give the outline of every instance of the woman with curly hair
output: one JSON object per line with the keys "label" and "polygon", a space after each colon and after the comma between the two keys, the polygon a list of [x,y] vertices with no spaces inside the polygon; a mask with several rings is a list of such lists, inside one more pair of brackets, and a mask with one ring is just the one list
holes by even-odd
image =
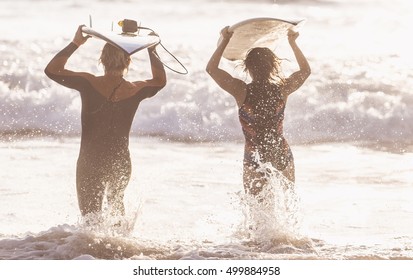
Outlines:
{"label": "woman with curly hair", "polygon": [[281,70],[281,61],[269,48],[254,48],[249,51],[244,60],[245,71],[250,75],[252,81],[248,83],[233,77],[225,71],[219,68],[220,59],[232,35],[227,26],[220,32],[223,38],[207,64],[206,70],[219,86],[234,97],[239,108],[239,118],[245,138],[245,144],[243,166],[243,179],[245,191],[253,195],[259,194],[267,182],[265,174],[259,168],[261,163],[269,163],[293,183],[295,182],[295,172],[293,155],[289,146],[283,135],[283,128],[284,112],[288,96],[299,88],[310,75],[311,70],[307,60],[295,42],[299,34],[290,30],[288,34],[288,39],[300,69],[285,79]]}

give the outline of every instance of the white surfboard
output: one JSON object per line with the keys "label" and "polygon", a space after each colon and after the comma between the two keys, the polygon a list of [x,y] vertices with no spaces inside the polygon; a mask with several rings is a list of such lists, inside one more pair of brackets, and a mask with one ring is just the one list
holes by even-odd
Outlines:
{"label": "white surfboard", "polygon": [[139,51],[156,45],[160,43],[160,38],[155,35],[141,35],[132,33],[128,33],[104,32],[98,31],[88,27],[82,27],[82,32],[91,36],[105,41],[119,48],[124,51],[128,54],[131,55]]}
{"label": "white surfboard", "polygon": [[[229,60],[243,60],[249,50],[255,47],[266,47],[274,51],[278,40],[287,37],[288,30],[298,28],[305,20],[294,20],[292,21],[274,18],[251,18],[253,19],[244,20],[229,27],[229,31],[234,33],[231,38],[223,53],[223,57]],[[220,38],[220,42],[223,38]]]}

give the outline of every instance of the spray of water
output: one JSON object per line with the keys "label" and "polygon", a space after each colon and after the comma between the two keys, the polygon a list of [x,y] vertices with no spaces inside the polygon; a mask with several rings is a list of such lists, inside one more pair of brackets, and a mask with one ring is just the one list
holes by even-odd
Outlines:
{"label": "spray of water", "polygon": [[141,214],[143,202],[139,201],[135,203],[136,207],[124,215],[113,215],[118,211],[115,211],[111,208],[106,199],[104,199],[103,204],[102,211],[97,213],[91,213],[81,218],[79,222],[79,229],[87,231],[91,231],[97,234],[100,234],[104,236],[114,236],[112,237],[121,236],[125,237],[130,236],[134,229],[137,219]]}
{"label": "spray of water", "polygon": [[301,233],[301,225],[300,200],[293,182],[289,181],[280,171],[273,167],[271,163],[260,163],[257,171],[261,172],[265,178],[266,184],[262,186],[262,191],[256,195],[245,193],[238,193],[238,196],[243,214],[243,220],[236,232],[236,237],[244,239],[247,243],[260,248],[265,251],[279,250],[280,246],[294,248],[293,250],[308,249],[312,248],[312,241]]}

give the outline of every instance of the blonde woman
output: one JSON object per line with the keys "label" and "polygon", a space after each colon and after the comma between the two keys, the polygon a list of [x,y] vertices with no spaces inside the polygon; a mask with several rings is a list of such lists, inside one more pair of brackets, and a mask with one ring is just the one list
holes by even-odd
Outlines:
{"label": "blonde woman", "polygon": [[266,183],[266,178],[259,168],[261,163],[271,163],[273,167],[282,172],[284,176],[292,182],[296,181],[293,155],[289,146],[283,135],[283,128],[284,112],[288,96],[299,88],[312,72],[305,57],[295,42],[299,34],[291,31],[288,35],[289,42],[299,66],[299,70],[285,79],[281,70],[281,61],[269,48],[255,48],[251,49],[244,60],[245,70],[253,80],[248,84],[241,80],[233,77],[225,71],[218,67],[224,50],[233,34],[225,27],[221,32],[223,39],[211,57],[206,69],[219,86],[234,97],[239,108],[239,118],[245,138],[243,176],[244,188],[246,192],[255,195],[259,194]]}
{"label": "blonde woman", "polygon": [[83,36],[81,29],[83,26],[79,26],[72,42],[62,50],[50,61],[45,70],[46,75],[56,82],[66,87],[74,89],[80,92],[82,104],[81,113],[81,124],[82,128],[80,150],[77,165],[76,179],[78,202],[82,216],[92,213],[100,213],[102,209],[102,204],[105,194],[113,215],[124,215],[124,205],[123,200],[124,192],[129,182],[131,174],[131,163],[129,151],[129,134],[135,113],[141,101],[154,95],[166,85],[166,76],[162,63],[157,59],[154,47],[148,49],[153,79],[132,82],[126,81],[123,76],[131,61],[129,56],[122,51],[109,44],[105,45],[100,56],[100,60],[104,68],[104,76],[96,76],[89,73],[72,71],[65,68],[68,59],[90,36]]}

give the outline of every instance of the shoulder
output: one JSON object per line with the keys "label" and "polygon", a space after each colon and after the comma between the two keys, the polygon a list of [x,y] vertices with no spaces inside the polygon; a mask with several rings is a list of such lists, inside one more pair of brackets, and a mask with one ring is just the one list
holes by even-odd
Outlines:
{"label": "shoulder", "polygon": [[307,78],[309,76],[307,72],[303,71],[299,71],[295,72],[292,74],[287,78],[285,80],[281,88],[282,94],[287,96],[299,89]]}
{"label": "shoulder", "polygon": [[286,102],[288,98],[291,93],[291,86],[289,83],[288,79],[286,79],[282,82],[277,82],[275,86],[276,90],[281,98]]}
{"label": "shoulder", "polygon": [[78,76],[85,79],[90,81],[95,80],[99,79],[98,78],[98,77],[90,73],[86,72],[75,72],[77,76]]}
{"label": "shoulder", "polygon": [[97,79],[97,77],[92,74],[85,72],[84,72],[66,71],[66,73],[64,73],[67,78],[72,78],[83,79],[88,81],[92,81]]}
{"label": "shoulder", "polygon": [[165,79],[159,78],[154,78],[152,79],[143,81],[143,84],[144,82],[145,86],[149,86],[162,88],[166,86],[166,77]]}
{"label": "shoulder", "polygon": [[128,82],[128,86],[130,91],[134,93],[131,95],[137,95],[139,96],[141,100],[152,97],[160,91],[165,85],[166,84],[161,83],[153,82],[153,80],[145,80],[147,81],[142,81]]}
{"label": "shoulder", "polygon": [[148,87],[153,88],[162,89],[165,85],[165,83],[160,83],[153,80],[142,80],[144,81],[140,81],[128,82],[130,87],[134,89],[137,92],[143,89]]}

